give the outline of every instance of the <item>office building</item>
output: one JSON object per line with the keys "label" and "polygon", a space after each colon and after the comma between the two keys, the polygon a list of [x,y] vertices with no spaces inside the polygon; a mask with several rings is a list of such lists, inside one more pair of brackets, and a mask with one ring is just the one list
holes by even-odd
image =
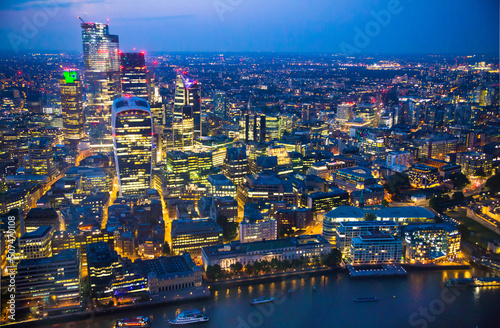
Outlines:
{"label": "office building", "polygon": [[409,168],[408,172],[409,180],[412,186],[416,188],[427,188],[434,187],[439,185],[439,172],[438,168],[432,167],[427,165],[419,164],[414,164]]}
{"label": "office building", "polygon": [[65,70],[59,81],[60,87],[62,113],[63,115],[63,128],[65,143],[69,145],[73,148],[77,147],[79,142],[84,138],[84,118],[82,92],[82,81],[77,71],[71,70]]}
{"label": "office building", "polygon": [[424,224],[410,225],[404,228],[403,236],[403,240],[405,255],[407,261],[425,262],[441,260],[455,257],[460,250],[461,235],[455,226],[447,223],[439,223],[437,224]]}
{"label": "office building", "polygon": [[147,189],[151,188],[151,179],[153,148],[153,132],[151,112],[147,101],[136,97],[123,97],[114,101],[113,106],[112,124],[113,130],[114,148],[114,152],[120,195],[124,196],[135,195],[143,195]]}
{"label": "office building", "polygon": [[492,160],[487,157],[485,153],[473,152],[472,150],[467,152],[461,152],[457,153],[456,160],[456,164],[460,165],[462,169],[463,174],[469,177],[480,176],[488,176],[493,173],[492,166]]}
{"label": "office building", "polygon": [[29,143],[28,148],[28,165],[27,170],[29,174],[36,175],[42,175],[47,176],[49,181],[53,179],[58,174],[58,170],[54,161],[54,151],[52,147],[52,143],[50,138],[44,137],[33,138]]}
{"label": "office building", "polygon": [[374,230],[357,236],[352,238],[349,260],[351,264],[379,264],[400,263],[402,258],[402,244],[400,240],[388,233]]}
{"label": "office building", "polygon": [[349,195],[347,191],[337,188],[331,187],[328,192],[324,192],[320,191],[311,193],[312,194],[307,195],[307,202],[306,204],[308,208],[311,208],[315,217],[321,216],[323,214],[330,211],[336,207],[349,204]]}
{"label": "office building", "polygon": [[125,96],[130,96],[137,97],[150,102],[151,98],[151,92],[150,88],[151,84],[148,71],[147,72],[145,61],[145,52],[135,53],[126,53],[120,52],[120,58],[121,82],[122,94]]}
{"label": "office building", "polygon": [[262,114],[249,114],[247,113],[243,115],[241,123],[245,142],[253,141],[259,143],[265,142],[266,138],[266,115]]}
{"label": "office building", "polygon": [[27,233],[35,231],[41,226],[52,226],[56,231],[61,229],[59,216],[57,212],[54,208],[50,207],[48,208],[34,208],[30,209],[28,213],[24,219],[24,229]]}
{"label": "office building", "polygon": [[245,204],[244,212],[244,216],[243,220],[239,223],[239,234],[241,243],[245,243],[257,241],[277,239],[277,223],[276,219],[272,218],[264,218],[256,204]]}
{"label": "office building", "polygon": [[386,208],[377,213],[376,214],[376,220],[383,221],[394,221],[401,225],[406,225],[412,223],[434,223],[435,219],[435,215],[431,212],[425,208],[417,206],[405,206],[403,207],[392,207]]}
{"label": "office building", "polygon": [[402,172],[408,169],[408,167],[412,164],[413,160],[411,153],[406,151],[392,151],[386,154],[386,166],[391,169],[398,172]]}
{"label": "office building", "polygon": [[302,235],[302,236],[283,239],[260,241],[249,243],[234,242],[227,244],[221,244],[209,247],[202,248],[202,258],[205,271],[208,266],[220,265],[223,270],[229,270],[231,264],[238,262],[244,266],[248,264],[252,264],[257,261],[261,261],[265,260],[270,262],[274,259],[281,261],[287,260],[290,261],[303,257],[308,258],[312,258],[313,256],[320,257],[331,252],[332,245],[321,235]]}
{"label": "office building", "polygon": [[243,145],[243,147],[232,147],[228,148],[226,152],[226,157],[222,169],[223,174],[235,185],[237,186],[244,182],[245,178],[249,173],[249,165],[246,153],[246,149]]}
{"label": "office building", "polygon": [[212,200],[210,208],[210,217],[215,220],[222,216],[226,217],[228,222],[236,222],[238,217],[238,205],[236,199],[232,197],[228,196],[222,197],[212,197]]}
{"label": "office building", "polygon": [[226,92],[218,90],[216,90],[214,94],[214,115],[219,118],[223,120],[227,120],[228,119],[227,110],[227,97]]}
{"label": "office building", "polygon": [[109,126],[111,119],[112,102],[121,95],[120,72],[119,43],[118,36],[109,34],[109,25],[101,23],[86,23],[82,22],[81,26],[82,30],[83,54],[85,73],[86,90],[88,105],[86,118],[87,124],[92,124],[105,123]]}
{"label": "office building", "polygon": [[28,232],[22,235],[19,239],[19,246],[20,258],[25,259],[35,259],[52,256],[52,240],[54,233],[54,228],[51,226],[40,226],[34,231]]}
{"label": "office building", "polygon": [[201,268],[195,264],[188,253],[176,256],[165,257],[149,260],[139,260],[134,263],[137,267],[142,276],[147,277],[147,284],[150,296],[154,299],[170,295],[174,293],[185,292],[193,293],[199,290],[203,293],[209,295],[209,291],[202,286],[202,275]]}
{"label": "office building", "polygon": [[347,168],[338,169],[333,176],[333,182],[340,188],[350,192],[359,189],[369,188],[377,183],[372,174],[371,170],[363,167],[345,167]]}
{"label": "office building", "polygon": [[325,214],[323,221],[323,229],[322,234],[326,239],[334,242],[337,230],[337,226],[342,222],[359,222],[365,220],[365,215],[359,208],[352,206],[340,206]]}
{"label": "office building", "polygon": [[[201,123],[201,89],[199,83],[188,76],[186,72],[179,70],[177,74],[175,89],[175,98],[172,117],[174,121],[185,120],[190,121],[184,123],[178,122],[177,127],[182,129],[193,130],[194,137],[202,136]],[[183,132],[182,135],[189,132]]]}
{"label": "office building", "polygon": [[340,249],[342,253],[344,258],[348,258],[350,254],[351,248],[351,242],[353,238],[362,234],[366,234],[373,231],[382,231],[394,236],[397,236],[399,232],[399,225],[394,221],[341,221],[336,228],[336,246]]}
{"label": "office building", "polygon": [[22,312],[25,308],[34,311],[42,307],[47,314],[61,314],[73,312],[80,309],[81,289],[81,279],[80,262],[76,249],[67,249],[56,255],[49,257],[34,259],[27,259],[23,260],[17,265],[16,286],[16,311]]}
{"label": "office building", "polygon": [[337,114],[336,118],[337,122],[341,123],[345,123],[353,118],[353,112],[354,104],[352,103],[342,103],[337,106]]}
{"label": "office building", "polygon": [[177,255],[186,252],[193,254],[199,254],[202,247],[220,244],[223,242],[223,233],[222,229],[214,220],[208,219],[201,219],[197,220],[173,220],[171,228],[171,242],[172,240],[171,249],[172,253]]}
{"label": "office building", "polygon": [[223,174],[218,174],[216,175],[208,175],[207,179],[209,191],[207,196],[214,197],[218,197],[229,196],[234,198],[236,197],[237,189],[235,185]]}
{"label": "office building", "polygon": [[239,217],[243,218],[245,204],[261,201],[268,204],[275,202],[287,202],[288,204],[297,205],[297,198],[293,190],[292,184],[289,181],[283,180],[275,173],[271,171],[264,171],[260,173],[246,176],[245,182],[238,187],[238,211]]}

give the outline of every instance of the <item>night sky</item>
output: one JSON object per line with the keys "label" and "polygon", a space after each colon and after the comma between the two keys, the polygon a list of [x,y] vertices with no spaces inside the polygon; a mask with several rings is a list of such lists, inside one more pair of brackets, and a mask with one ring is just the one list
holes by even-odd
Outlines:
{"label": "night sky", "polygon": [[[136,50],[173,52],[186,51],[242,52],[249,51],[352,53],[368,54],[372,53],[393,54],[421,53],[470,54],[499,54],[499,0],[493,0],[281,0],[58,0],[0,0],[0,50],[37,51],[82,51],[79,15],[87,22],[104,22],[110,18],[110,32],[120,36],[120,48],[125,51]],[[381,15],[379,24],[375,17],[380,12],[391,15]]]}

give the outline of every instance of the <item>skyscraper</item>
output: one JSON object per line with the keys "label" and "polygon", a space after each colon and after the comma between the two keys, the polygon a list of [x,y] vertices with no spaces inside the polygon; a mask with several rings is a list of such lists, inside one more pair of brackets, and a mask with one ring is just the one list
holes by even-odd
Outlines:
{"label": "skyscraper", "polygon": [[215,116],[216,116],[223,120],[227,120],[227,105],[226,92],[222,91],[216,90],[214,94],[214,112]]}
{"label": "skyscraper", "polygon": [[153,131],[151,111],[148,102],[140,98],[134,97],[122,97],[115,100],[113,104],[112,117],[112,124],[114,144],[114,152],[120,195],[124,196],[133,195],[140,195],[150,188],[151,182],[152,161],[153,147]]}
{"label": "skyscraper", "polygon": [[123,95],[129,95],[141,98],[149,102],[151,100],[150,95],[150,81],[149,74],[146,68],[145,61],[145,56],[144,52],[136,53],[124,53],[120,52],[121,70],[121,82]]}
{"label": "skyscraper", "polygon": [[65,142],[73,147],[76,147],[78,143],[84,136],[84,117],[82,101],[82,83],[77,72],[73,70],[65,70],[62,77],[60,79],[60,83],[61,103],[63,115],[63,122]]}
{"label": "skyscraper", "polygon": [[[176,82],[175,99],[173,113],[173,119],[176,120],[187,118],[187,119],[192,118],[194,126],[194,133],[196,137],[201,135],[201,90],[198,82],[188,77],[186,72],[178,71]],[[189,112],[186,108],[186,106],[191,106]]]}
{"label": "skyscraper", "polygon": [[88,112],[87,117],[87,123],[95,124],[100,123],[109,123],[111,114],[112,101],[121,95],[120,72],[120,62],[118,50],[119,46],[118,36],[109,34],[109,25],[101,23],[87,23],[83,22],[81,25],[82,29],[82,35],[85,75],[87,87]]}
{"label": "skyscraper", "polygon": [[38,137],[40,138],[35,138],[30,141],[28,147],[28,163],[27,170],[29,174],[38,175],[47,175],[50,181],[58,174],[58,170],[54,162],[54,151],[52,147],[52,143],[50,138],[45,137]]}

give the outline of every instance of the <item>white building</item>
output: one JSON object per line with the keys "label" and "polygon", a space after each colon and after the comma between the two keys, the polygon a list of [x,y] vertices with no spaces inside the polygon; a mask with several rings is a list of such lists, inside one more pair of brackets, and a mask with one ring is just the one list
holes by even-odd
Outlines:
{"label": "white building", "polygon": [[240,234],[240,242],[245,243],[257,241],[268,240],[272,240],[277,239],[277,222],[273,217],[268,219],[263,219],[255,221],[249,221],[245,220],[240,222],[239,230]]}
{"label": "white building", "polygon": [[379,231],[373,231],[353,238],[351,242],[350,259],[351,264],[375,264],[400,263],[402,256],[402,245],[401,241],[390,234]]}
{"label": "white building", "polygon": [[341,250],[344,258],[348,258],[350,254],[351,248],[351,243],[352,239],[360,235],[369,233],[373,231],[382,231],[391,235],[397,235],[399,232],[399,227],[397,223],[393,221],[363,221],[359,222],[340,222],[337,227],[336,234],[337,247]]}
{"label": "white building", "polygon": [[248,243],[233,242],[229,244],[222,244],[214,246],[202,247],[202,256],[203,264],[205,269],[210,265],[212,266],[216,264],[220,265],[222,269],[229,270],[231,264],[238,262],[244,266],[259,261],[276,259],[280,261],[286,260],[291,261],[302,257],[311,258],[314,256],[320,257],[331,252],[332,245],[321,235],[301,235],[303,236],[274,240],[270,240]]}

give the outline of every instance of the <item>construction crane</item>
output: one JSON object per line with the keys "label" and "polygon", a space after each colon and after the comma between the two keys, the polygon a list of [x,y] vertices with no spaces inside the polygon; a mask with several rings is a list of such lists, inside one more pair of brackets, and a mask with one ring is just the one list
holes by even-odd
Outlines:
{"label": "construction crane", "polygon": [[76,17],[84,24],[85,24],[85,22],[80,16]]}

